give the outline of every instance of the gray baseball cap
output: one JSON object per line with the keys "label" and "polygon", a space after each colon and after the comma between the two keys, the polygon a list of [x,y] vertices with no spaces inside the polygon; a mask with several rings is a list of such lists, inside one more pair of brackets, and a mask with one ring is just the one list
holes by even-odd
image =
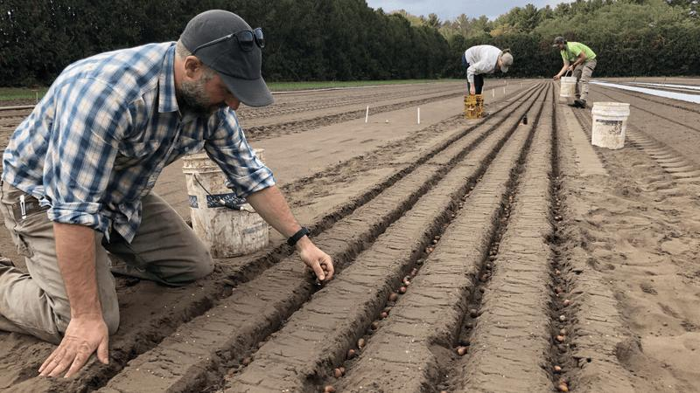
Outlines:
{"label": "gray baseball cap", "polygon": [[559,44],[564,44],[566,43],[566,39],[565,38],[561,36],[557,36],[554,40],[552,46],[553,47],[558,47]]}
{"label": "gray baseball cap", "polygon": [[274,100],[261,74],[262,58],[262,51],[256,41],[247,46],[241,44],[238,34],[248,31],[252,32],[250,25],[237,15],[231,12],[223,10],[209,10],[196,16],[188,23],[180,37],[182,44],[207,66],[216,71],[233,95],[244,104],[253,107],[265,106],[271,104]]}

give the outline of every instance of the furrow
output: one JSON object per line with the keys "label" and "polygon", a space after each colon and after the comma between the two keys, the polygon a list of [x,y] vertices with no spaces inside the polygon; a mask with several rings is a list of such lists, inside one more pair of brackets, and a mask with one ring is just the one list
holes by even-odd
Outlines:
{"label": "furrow", "polygon": [[[150,386],[157,390],[181,391],[196,390],[207,383],[207,373],[220,373],[219,367],[232,361],[240,360],[240,356],[277,329],[288,317],[306,301],[316,289],[310,276],[297,256],[290,256],[266,271],[257,278],[234,288],[232,295],[201,316],[182,326],[158,346],[133,360],[124,371],[111,380],[105,390],[114,389],[137,391],[142,384],[136,382],[147,378]],[[334,224],[332,229],[318,235],[315,241],[322,249],[330,251],[336,261],[339,273],[360,252],[406,211],[475,146],[479,145],[497,126],[488,128],[484,126],[447,149],[443,154],[452,154],[453,158],[449,165],[439,165],[428,162],[384,191],[370,202],[357,209],[350,215]],[[230,327],[218,335],[202,334],[203,328],[211,324],[219,324]],[[178,355],[168,356],[173,347],[182,347],[190,356]],[[150,372],[157,369],[159,374]],[[163,359],[169,359],[165,365]]]}
{"label": "furrow", "polygon": [[[566,280],[566,286],[561,288],[561,297],[571,301],[566,319],[570,322],[567,328],[570,354],[576,364],[572,366],[562,365],[565,378],[571,383],[576,392],[600,392],[604,391],[630,393],[635,391],[630,382],[627,372],[620,362],[620,356],[624,356],[624,352],[638,345],[624,324],[622,316],[618,310],[618,301],[604,278],[603,274],[590,265],[590,261],[595,259],[585,248],[585,239],[577,223],[586,219],[575,190],[579,187],[576,166],[570,159],[572,148],[562,137],[558,142],[560,172],[557,181],[558,198],[561,202],[559,209],[561,220],[558,225],[557,244],[556,250],[561,261],[567,262],[559,268]],[[590,136],[590,125],[579,111],[574,111],[576,118]]]}
{"label": "furrow", "polygon": [[[181,297],[172,305],[157,306],[158,298],[154,299],[154,307],[158,310],[142,323],[135,322],[129,327],[130,335],[121,338],[117,336],[112,347],[113,358],[107,369],[94,364],[77,378],[69,381],[55,380],[51,385],[54,389],[66,391],[85,391],[102,387],[125,367],[128,362],[155,347],[165,338],[174,333],[178,326],[185,324],[196,317],[204,315],[207,311],[232,294],[231,287],[248,282],[290,255],[290,249],[282,243],[265,254],[233,269],[223,264],[218,267],[220,271],[208,278],[199,282],[197,287],[192,289],[183,288]],[[490,131],[506,120],[505,116],[497,116],[517,106],[519,102],[515,101],[505,105],[496,111],[493,116],[456,134],[449,139],[435,146],[407,166],[403,166],[395,173],[387,177],[359,197],[340,206],[319,220],[311,226],[313,235],[317,235],[332,228],[336,223],[351,215],[360,208],[370,203],[385,191],[414,172],[428,161],[440,155],[440,160],[444,163],[444,157],[454,156],[456,148],[478,142]],[[529,89],[516,98],[534,95],[535,89]],[[453,149],[451,153],[445,153],[448,148]]]}
{"label": "furrow", "polygon": [[[467,191],[469,186],[479,178],[508,137],[518,129],[518,117],[513,117],[515,124],[504,126],[454,169],[409,211],[395,223],[368,249],[358,256],[351,266],[333,283],[315,295],[312,301],[294,315],[280,332],[276,333],[255,355],[252,363],[227,381],[224,391],[239,392],[264,392],[274,388],[283,391],[306,391],[330,376],[334,366],[340,363],[381,311],[392,288],[398,288],[403,278],[412,270],[421,254],[420,250],[424,249],[440,230],[441,225],[450,219],[452,209]],[[511,148],[503,156],[513,155],[517,151]],[[526,113],[527,109],[514,112],[520,115]],[[519,136],[515,139],[525,140],[525,136]],[[508,146],[517,145],[509,142]]]}
{"label": "furrow", "polygon": [[379,328],[368,340],[367,347],[356,362],[348,364],[348,375],[339,381],[339,391],[431,391],[426,386],[434,386],[439,379],[439,361],[449,355],[466,308],[466,298],[474,286],[473,280],[486,253],[513,170],[532,134],[531,127],[517,126],[520,116],[528,112],[534,101],[525,112],[516,113],[514,117],[517,133],[503,149],[465,201],[464,205],[446,231],[437,240],[437,244],[410,285],[406,295],[402,296],[392,309],[388,319],[380,323]]}

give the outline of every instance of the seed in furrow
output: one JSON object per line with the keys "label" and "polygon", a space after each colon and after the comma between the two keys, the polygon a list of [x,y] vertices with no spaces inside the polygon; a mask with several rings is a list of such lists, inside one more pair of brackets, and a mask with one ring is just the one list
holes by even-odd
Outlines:
{"label": "seed in furrow", "polygon": [[444,347],[450,346],[466,309],[466,299],[474,287],[470,277],[476,274],[481,261],[485,258],[502,202],[500,196],[505,195],[511,174],[527,138],[527,129],[522,128],[507,144],[476,187],[455,220],[442,236],[437,248],[413,281],[411,292],[399,301],[395,307],[395,315],[372,337],[357,364],[353,366],[338,386],[342,391],[361,392],[374,390],[416,392],[433,385],[439,379],[437,356],[444,356]]}
{"label": "seed in furrow", "polygon": [[[551,196],[550,185],[552,140],[551,119],[553,115],[551,105],[546,105],[529,153],[519,180],[510,220],[499,247],[499,268],[495,270],[481,304],[482,315],[472,334],[471,340],[473,349],[467,362],[459,368],[465,373],[453,379],[451,386],[468,391],[493,392],[549,391],[552,385],[545,367],[550,346],[549,326],[550,316],[550,262],[552,255],[547,239],[553,230],[549,217]],[[498,377],[494,378],[492,366],[499,363],[501,369],[508,370]]]}
{"label": "seed in furrow", "polygon": [[[108,387],[129,391],[139,387],[141,381],[157,389],[168,389],[174,386],[188,386],[199,383],[206,368],[222,356],[224,361],[248,350],[251,344],[246,340],[259,341],[274,330],[312,293],[313,288],[299,258],[292,257],[284,260],[257,279],[236,288],[232,296],[224,300],[208,313],[210,318],[197,318],[185,325],[155,348],[131,361],[130,365],[108,383]],[[354,214],[340,221],[329,231],[320,235],[315,241],[324,249],[335,250],[334,257],[339,261],[347,260],[392,220],[396,218],[424,191],[439,172],[444,170],[443,166],[425,165],[396,183],[373,200],[356,210]],[[486,134],[484,130],[479,129],[452,145],[440,154],[442,160],[447,153],[457,157]],[[208,328],[216,325],[227,327],[220,331]]]}
{"label": "seed in furrow", "polygon": [[[465,160],[454,169],[410,211],[394,224],[366,251],[330,285],[315,295],[312,301],[292,316],[283,329],[256,353],[256,362],[231,380],[226,386],[233,391],[263,392],[267,389],[298,391],[310,390],[310,379],[328,373],[343,360],[342,352],[363,333],[372,319],[382,309],[384,302],[391,290],[406,272],[410,271],[417,255],[413,252],[429,238],[429,232],[448,211],[446,207],[453,203],[466,191],[467,179],[476,176],[479,165],[492,152],[497,140],[505,138],[506,130],[501,130],[486,141]],[[402,317],[393,308],[387,321]],[[413,289],[403,296],[411,296]],[[313,335],[299,334],[313,331]],[[352,294],[347,288],[355,288]],[[417,285],[414,279],[411,288]]]}

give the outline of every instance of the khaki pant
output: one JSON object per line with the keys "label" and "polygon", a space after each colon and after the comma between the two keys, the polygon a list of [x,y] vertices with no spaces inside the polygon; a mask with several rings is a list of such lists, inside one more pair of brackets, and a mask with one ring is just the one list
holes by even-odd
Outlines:
{"label": "khaki pant", "polygon": [[[119,311],[115,283],[112,272],[153,280],[168,285],[181,285],[210,274],[213,269],[213,262],[207,249],[177,213],[163,200],[154,193],[142,198],[143,210],[143,220],[132,243],[128,243],[115,233],[111,243],[106,243],[100,233],[96,237],[96,274],[103,316],[111,334],[115,333],[119,325]],[[0,208],[20,254],[25,257],[28,274],[10,265],[0,262],[0,330],[29,334],[53,343],[60,342],[70,320],[70,306],[56,257],[53,223],[49,220],[45,211],[37,212],[28,216],[24,219],[16,220],[12,212],[12,206],[23,192],[5,182],[0,189]],[[112,266],[107,251],[119,257],[123,262],[122,266]]]}
{"label": "khaki pant", "polygon": [[575,94],[577,99],[586,100],[589,92],[589,82],[597,63],[596,59],[586,60],[586,61],[574,69],[573,74],[577,79],[578,82],[576,86],[576,90]]}

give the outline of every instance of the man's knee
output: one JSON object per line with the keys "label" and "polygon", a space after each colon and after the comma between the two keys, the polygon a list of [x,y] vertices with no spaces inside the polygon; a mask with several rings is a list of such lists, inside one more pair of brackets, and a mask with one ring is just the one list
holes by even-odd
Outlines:
{"label": "man's knee", "polygon": [[213,272],[214,268],[214,262],[210,253],[203,244],[194,248],[190,254],[181,260],[176,267],[169,271],[169,273],[161,272],[161,278],[165,284],[177,286],[187,284],[207,276]]}
{"label": "man's knee", "polygon": [[115,311],[111,311],[103,312],[103,318],[108,329],[110,336],[116,333],[120,324],[120,314],[118,309]]}
{"label": "man's knee", "polygon": [[196,280],[205,277],[209,275],[213,272],[214,268],[214,262],[209,251],[204,249],[200,256],[192,266],[192,270],[191,274],[192,276],[192,280]]}

